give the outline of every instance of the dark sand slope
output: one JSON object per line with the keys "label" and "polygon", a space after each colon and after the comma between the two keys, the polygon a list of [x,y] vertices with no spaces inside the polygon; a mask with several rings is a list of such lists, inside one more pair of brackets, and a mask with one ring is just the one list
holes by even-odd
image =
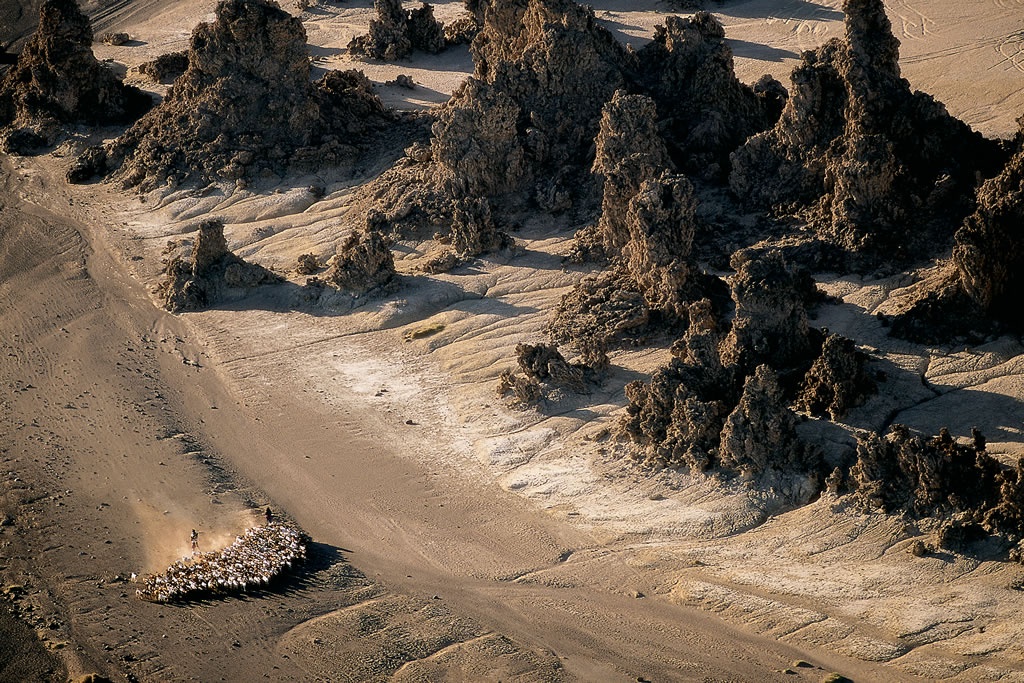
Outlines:
{"label": "dark sand slope", "polygon": [[[6,160],[0,245],[0,326],[4,331],[0,378],[5,388],[0,429],[3,481],[0,516],[10,515],[14,524],[0,527],[4,561],[0,585],[26,588],[13,602],[73,674],[99,670],[120,680],[228,679],[306,680],[355,672],[358,680],[433,674],[475,680],[487,674],[530,680],[704,679],[795,680],[780,671],[798,657],[866,680],[883,678],[870,664],[798,649],[738,630],[699,610],[631,596],[624,587],[646,589],[634,568],[601,551],[601,542],[536,511],[521,499],[435,472],[386,450],[390,435],[367,431],[374,419],[352,412],[340,418],[294,395],[256,392],[225,381],[202,351],[190,345],[187,321],[159,312],[113,258],[76,219],[86,195],[52,182],[61,169],[15,169]],[[188,528],[199,528],[205,543],[225,542],[254,518],[244,501],[266,502],[263,494],[237,484],[254,480],[317,541],[311,569],[282,593],[175,608],[137,601],[132,586],[120,578],[132,571],[157,568],[187,551]],[[544,570],[578,563],[578,569],[556,580],[545,579]],[[818,680],[822,670],[806,669],[798,679]],[[23,196],[47,197],[46,207],[21,200]],[[39,657],[40,671],[54,666]]]}

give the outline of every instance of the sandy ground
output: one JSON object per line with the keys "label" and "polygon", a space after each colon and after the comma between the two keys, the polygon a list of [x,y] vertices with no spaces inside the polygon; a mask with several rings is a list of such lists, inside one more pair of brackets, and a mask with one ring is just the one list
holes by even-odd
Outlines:
{"label": "sandy ground", "polygon": [[[25,646],[13,657],[0,648],[0,679],[27,680],[37,672],[105,671],[119,680],[363,680],[393,676],[401,680],[816,680],[833,670],[859,680],[1024,680],[1022,568],[989,557],[911,556],[908,547],[931,532],[926,525],[858,512],[832,496],[790,511],[783,498],[676,473],[639,471],[606,436],[624,406],[622,387],[664,361],[665,348],[616,353],[612,378],[591,397],[552,396],[540,411],[512,411],[494,396],[497,375],[512,364],[515,343],[540,340],[552,307],[584,272],[560,266],[575,225],[529,221],[516,233],[518,252],[433,277],[413,273],[431,243],[398,244],[401,288],[388,298],[303,309],[295,283],[202,313],[174,317],[157,310],[150,298],[164,244],[190,231],[199,215],[221,215],[236,253],[287,274],[299,253],[331,254],[357,209],[357,183],[327,175],[244,192],[226,190],[133,198],[104,185],[68,188],[61,179],[75,140],[45,158],[4,160],[0,220],[0,383],[0,521],[0,605],[35,628],[40,640],[10,631]],[[889,376],[886,394],[850,415],[850,427],[878,427],[894,419],[928,431],[946,425],[958,436],[977,424],[1006,459],[1023,456],[1024,348],[1007,337],[973,349],[925,348],[889,341],[873,314],[892,306],[910,280],[902,276],[883,280],[822,278],[822,285],[844,302],[821,311],[817,323],[855,338]],[[1008,134],[1024,108],[1023,1],[1000,0],[977,7],[944,0],[887,3],[900,40],[905,77],[988,135]],[[267,503],[297,521],[316,541],[309,568],[280,592],[178,608],[135,600],[129,573],[156,570],[187,551],[189,528],[209,547],[227,542]],[[769,71],[785,82],[800,52],[842,32],[838,2],[724,2],[720,11],[745,81]],[[193,24],[209,16],[214,1],[118,4],[103,13],[97,30],[127,30],[135,41],[127,47],[96,46],[97,55],[125,65],[131,81],[148,86],[131,68],[163,52],[185,48]],[[359,63],[393,106],[416,110],[443,101],[473,67],[465,49],[393,65]],[[371,2],[319,3],[303,13],[316,68],[350,68],[344,45],[368,23]],[[663,20],[661,2],[595,2],[599,19],[636,46]],[[413,92],[383,84],[399,72],[420,84]],[[462,3],[437,3],[440,19],[458,15]],[[314,180],[329,191],[318,201],[305,188]],[[406,342],[429,325],[439,331]],[[836,428],[837,449],[850,438]]]}

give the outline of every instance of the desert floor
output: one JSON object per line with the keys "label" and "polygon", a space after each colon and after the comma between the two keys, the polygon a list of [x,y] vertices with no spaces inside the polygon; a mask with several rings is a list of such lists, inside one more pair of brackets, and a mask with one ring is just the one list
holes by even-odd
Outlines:
{"label": "desert floor", "polygon": [[[0,628],[0,680],[31,680],[101,671],[117,680],[796,680],[817,681],[834,670],[858,681],[1024,679],[1024,569],[991,556],[910,555],[909,546],[932,531],[927,524],[860,512],[833,496],[790,510],[781,496],[680,473],[644,471],[607,435],[624,408],[623,384],[645,376],[667,357],[667,346],[615,353],[609,381],[591,397],[554,397],[540,410],[515,412],[494,395],[498,374],[513,365],[515,344],[540,341],[552,308],[586,270],[560,264],[576,227],[556,220],[527,221],[516,234],[516,251],[431,277],[414,271],[432,245],[408,241],[395,247],[402,284],[396,293],[369,301],[303,306],[294,258],[308,251],[327,257],[359,217],[359,189],[401,154],[400,140],[363,169],[250,188],[129,195],[110,185],[67,186],[62,175],[82,145],[120,131],[77,132],[50,155],[2,159],[0,203]],[[821,309],[817,323],[853,337],[891,377],[887,393],[852,414],[849,427],[877,427],[894,419],[926,431],[948,426],[959,437],[978,425],[1005,459],[1024,457],[1024,346],[1007,336],[974,348],[926,348],[890,340],[873,315],[897,304],[911,277],[838,278],[822,275],[820,284],[843,302]],[[1024,108],[1024,2],[888,1],[906,78],[987,135],[1009,136]],[[189,529],[198,529],[203,549],[222,545],[257,519],[265,504],[301,525],[314,540],[310,562],[294,579],[264,594],[175,607],[136,600],[130,574],[157,571],[187,552]],[[207,214],[224,218],[233,251],[289,276],[289,284],[201,313],[171,316],[153,303],[161,251]],[[839,1],[751,0],[717,8],[734,48],[739,76],[749,82],[767,70],[785,83],[798,55],[842,31]],[[153,89],[131,67],[162,53],[185,48],[193,25],[212,16],[212,0],[144,0],[93,7],[98,31],[127,30],[134,42],[122,47],[95,45],[96,56],[126,67],[129,81]],[[359,61],[388,105],[424,109],[444,101],[473,66],[464,48],[393,65]],[[318,70],[354,66],[343,47],[368,24],[372,2],[318,3],[302,14]],[[660,2],[594,2],[598,17],[622,39],[640,45],[669,8]],[[383,85],[400,72],[413,76],[416,90]],[[461,2],[438,2],[438,18],[458,16]],[[314,183],[328,190],[320,199],[306,189]]]}

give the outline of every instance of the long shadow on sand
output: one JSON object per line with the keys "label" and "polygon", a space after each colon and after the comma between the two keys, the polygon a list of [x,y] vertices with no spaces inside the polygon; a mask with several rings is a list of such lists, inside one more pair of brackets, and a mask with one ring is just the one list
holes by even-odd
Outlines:
{"label": "long shadow on sand", "polygon": [[787,59],[795,59],[799,57],[798,53],[791,50],[776,48],[763,44],[743,40],[733,39],[727,39],[727,42],[732,49],[735,57],[756,59],[762,61],[781,62]]}
{"label": "long shadow on sand", "polygon": [[810,0],[787,0],[783,2],[768,2],[764,0],[746,0],[738,2],[727,1],[715,5],[710,9],[727,16],[750,19],[759,18],[773,18],[787,20],[841,21],[844,15],[841,11]]}

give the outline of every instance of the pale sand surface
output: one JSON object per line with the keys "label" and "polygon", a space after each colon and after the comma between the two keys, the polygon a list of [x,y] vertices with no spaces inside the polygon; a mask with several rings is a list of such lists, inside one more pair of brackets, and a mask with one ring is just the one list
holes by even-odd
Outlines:
{"label": "pale sand surface", "polygon": [[[272,188],[132,199],[107,186],[67,187],[60,178],[71,158],[67,145],[49,158],[6,160],[0,252],[0,377],[4,383],[0,502],[16,522],[0,529],[5,583],[25,584],[40,623],[40,631],[74,672],[114,666],[146,680],[188,679],[362,680],[410,659],[397,677],[497,678],[603,680],[817,680],[834,670],[858,680],[1023,680],[1020,566],[962,556],[913,557],[906,551],[928,526],[855,511],[830,496],[788,513],[778,497],[672,472],[646,473],[627,462],[603,433],[624,410],[623,384],[645,376],[667,358],[665,347],[613,354],[614,375],[594,396],[556,400],[543,412],[509,410],[493,394],[499,371],[512,366],[515,343],[539,341],[554,304],[584,273],[560,266],[576,226],[528,221],[517,234],[516,256],[480,260],[444,276],[412,274],[430,243],[398,244],[401,289],[382,299],[304,311],[291,306],[298,287],[282,288],[202,313],[173,317],[156,309],[146,288],[156,282],[163,245],[209,213],[226,219],[229,245],[246,258],[288,273],[300,252],[329,255],[359,217],[358,185],[326,175]],[[947,424],[957,436],[978,425],[996,452],[1020,458],[1024,359],[1020,343],[1005,337],[976,349],[924,348],[889,340],[873,315],[892,306],[908,278],[824,280],[823,286],[844,303],[823,309],[816,323],[855,338],[891,376],[891,391],[853,413],[850,426],[877,428],[894,419],[931,432]],[[1024,108],[1024,77],[1016,50],[1024,31],[1024,2],[959,2],[887,3],[902,47],[904,75],[987,135],[1008,134]],[[250,506],[269,502],[301,524],[320,545],[312,570],[283,594],[175,608],[140,603],[114,575],[159,568],[186,551],[188,529],[199,527],[205,544],[225,541],[255,518]],[[839,2],[726,2],[720,11],[744,81],[769,71],[785,83],[799,53],[841,33]],[[133,65],[186,45],[193,24],[208,17],[215,2],[187,0],[109,16],[141,44],[123,48],[96,45],[96,55]],[[473,66],[465,49],[394,65],[355,63],[379,84],[405,72],[423,87],[413,91],[380,86],[388,103],[414,109],[444,100]],[[303,15],[318,68],[352,67],[343,47],[369,21],[370,1],[316,5]],[[660,2],[596,2],[597,17],[636,46],[664,19]],[[445,329],[410,343],[402,335],[435,322]],[[438,17],[457,16],[462,3],[438,3]],[[314,181],[328,187],[320,202],[304,189]],[[798,658],[820,666],[779,673]]]}

